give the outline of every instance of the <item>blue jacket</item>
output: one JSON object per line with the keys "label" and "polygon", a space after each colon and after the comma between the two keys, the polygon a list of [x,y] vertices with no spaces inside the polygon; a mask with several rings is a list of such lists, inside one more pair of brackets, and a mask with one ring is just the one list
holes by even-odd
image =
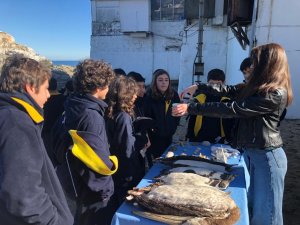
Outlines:
{"label": "blue jacket", "polygon": [[25,94],[19,93],[10,94],[4,93],[0,93],[0,216],[1,224],[10,225],[23,225],[27,224],[52,225],[59,225],[64,224],[69,225],[73,224],[73,218],[70,212],[61,186],[54,169],[45,149],[41,136],[41,130],[43,122],[42,110],[34,101],[34,100]]}
{"label": "blue jacket", "polygon": [[[104,101],[97,99],[91,95],[85,94],[75,94],[66,99],[65,106],[65,124],[67,129],[70,130],[86,131],[93,134],[98,140],[94,140],[97,144],[97,149],[94,149],[96,153],[105,163],[110,168],[114,167],[109,158],[110,154],[109,149],[105,126],[104,112],[107,105]],[[79,160],[73,156],[71,163],[71,166],[77,177],[76,187],[78,192],[79,198],[84,202],[108,200],[114,192],[114,184],[111,176],[101,175],[93,171],[86,166]]]}
{"label": "blue jacket", "polygon": [[135,150],[135,138],[133,134],[132,120],[129,114],[125,112],[119,112],[114,115],[113,119],[108,119],[107,124],[107,129],[110,147],[112,154],[117,156],[119,160],[119,168],[117,172],[114,177],[118,183],[126,182],[124,178],[131,177],[135,178],[137,172],[141,171],[141,165],[138,157],[140,153]]}

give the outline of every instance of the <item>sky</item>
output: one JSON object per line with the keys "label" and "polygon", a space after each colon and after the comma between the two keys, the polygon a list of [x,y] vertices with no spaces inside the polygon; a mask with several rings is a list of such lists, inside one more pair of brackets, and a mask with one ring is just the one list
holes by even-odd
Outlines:
{"label": "sky", "polygon": [[13,36],[18,44],[22,44],[32,48],[39,54],[51,60],[81,60],[89,57],[90,53],[91,19],[91,0],[0,0],[0,31],[3,31]]}

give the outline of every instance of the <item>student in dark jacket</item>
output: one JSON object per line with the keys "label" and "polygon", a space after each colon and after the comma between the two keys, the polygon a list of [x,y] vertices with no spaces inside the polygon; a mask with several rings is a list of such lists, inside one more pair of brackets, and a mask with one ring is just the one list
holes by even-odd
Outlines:
{"label": "student in dark jacket", "polygon": [[[134,113],[135,111],[134,120],[134,135],[136,139],[135,144],[135,149],[139,151],[140,151],[140,156],[139,154],[140,161],[143,166],[143,173],[141,173],[141,179],[145,174],[145,155],[147,150],[150,145],[150,141],[148,135],[148,131],[153,124],[149,119],[151,118],[145,118],[145,91],[146,93],[145,84],[145,78],[139,73],[132,71],[130,72],[129,72],[127,76],[132,78],[136,81],[138,88],[137,97],[134,104]],[[136,124],[139,123],[141,124]]]}
{"label": "student in dark jacket", "polygon": [[3,67],[0,79],[0,178],[0,216],[1,224],[10,225],[27,225],[31,224],[50,225],[73,224],[73,218],[70,212],[61,186],[51,162],[48,156],[41,137],[41,131],[43,123],[43,107],[45,103],[50,96],[48,90],[48,81],[51,75],[50,71],[37,61],[28,58],[15,56],[7,60]]}
{"label": "student in dark jacket", "polygon": [[52,77],[49,82],[49,87],[50,97],[46,103],[45,102],[44,111],[44,125],[42,131],[42,137],[44,141],[48,154],[52,162],[53,162],[53,158],[52,143],[51,131],[57,119],[61,116],[64,111],[64,103],[65,99],[64,95],[58,92],[57,87],[57,81],[56,79]]}
{"label": "student in dark jacket", "polygon": [[134,107],[135,117],[144,117],[145,115],[144,109],[145,107],[145,101],[144,101],[146,89],[145,88],[145,78],[139,73],[132,71],[130,72],[129,72],[127,76],[135,80],[138,87],[137,98],[136,98]]}
{"label": "student in dark jacket", "polygon": [[110,149],[111,153],[117,156],[119,160],[119,168],[116,174],[114,174],[115,188],[115,196],[119,206],[123,202],[128,190],[138,183],[140,177],[140,173],[142,173],[142,166],[139,160],[139,152],[135,148],[135,140],[132,122],[132,118],[134,115],[134,103],[137,96],[138,87],[133,79],[119,75],[111,85],[106,100],[108,102],[107,117],[107,132],[110,145]]}
{"label": "student in dark jacket", "polygon": [[116,166],[114,162],[111,160],[105,126],[104,113],[107,105],[104,100],[108,91],[110,83],[115,77],[113,70],[109,65],[101,61],[96,61],[87,59],[77,65],[75,73],[73,77],[74,83],[74,94],[68,97],[65,104],[65,125],[68,130],[76,130],[72,137],[74,142],[78,137],[85,141],[85,146],[82,150],[88,155],[88,150],[92,150],[93,156],[87,157],[97,165],[99,160],[103,161],[107,171],[100,171],[81,160],[78,156],[73,156],[76,149],[72,149],[73,154],[69,154],[71,170],[74,177],[76,191],[78,195],[77,200],[76,224],[81,225],[101,224],[102,225],[110,224],[112,216],[111,203],[110,198],[114,191],[114,186],[112,176]]}
{"label": "student in dark jacket", "polygon": [[[231,130],[234,124],[234,120],[232,119],[215,118],[213,117],[198,115],[190,115],[187,132],[186,138],[187,137],[189,141],[193,142],[197,142],[208,141],[211,143],[227,143],[231,141]],[[218,96],[209,94],[202,92],[197,92],[193,97],[194,102],[202,104],[206,102],[226,102],[230,101],[230,98],[223,96]],[[225,74],[222,70],[218,69],[213,69],[208,72],[207,78],[208,84],[225,84]]]}
{"label": "student in dark jacket", "polygon": [[217,117],[238,118],[237,131],[232,143],[236,147],[244,150],[244,157],[248,162],[247,166],[250,176],[250,184],[248,194],[250,220],[250,224],[283,225],[282,210],[282,205],[284,189],[284,180],[287,169],[287,159],[284,150],[282,149],[283,143],[278,126],[280,121],[280,117],[285,108],[292,103],[293,95],[291,87],[291,81],[287,57],[284,49],[279,44],[271,43],[253,48],[251,52],[251,59],[253,71],[248,81],[242,90],[238,90],[236,86],[209,85],[201,84],[192,86],[184,90],[181,96],[188,92],[193,93],[196,89],[216,94],[221,93],[233,96],[239,93],[235,101],[228,103],[215,102],[200,104],[196,103],[186,104],[181,104],[173,108],[173,114],[179,116],[186,114],[184,113],[207,115]]}
{"label": "student in dark jacket", "polygon": [[146,106],[145,111],[145,115],[155,120],[155,129],[149,133],[151,145],[147,151],[147,158],[149,163],[149,167],[153,165],[152,158],[156,158],[160,156],[172,142],[172,137],[176,130],[179,123],[179,118],[173,117],[171,114],[172,103],[179,103],[180,101],[178,94],[171,86],[170,77],[168,72],[162,69],[157,69],[153,74],[151,85],[146,97],[145,102]]}

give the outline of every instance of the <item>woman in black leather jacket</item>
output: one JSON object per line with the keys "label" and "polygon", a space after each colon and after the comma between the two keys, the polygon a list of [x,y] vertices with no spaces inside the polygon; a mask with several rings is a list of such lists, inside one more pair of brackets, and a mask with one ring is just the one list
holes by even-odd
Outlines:
{"label": "woman in black leather jacket", "polygon": [[220,102],[213,102],[202,104],[193,103],[189,104],[181,104],[173,108],[172,114],[176,116],[181,116],[187,113],[194,115],[199,114],[206,116],[229,118],[238,118],[234,137],[232,143],[234,147],[244,150],[244,155],[250,175],[250,184],[248,196],[250,219],[250,224],[277,225],[283,225],[282,212],[282,204],[284,188],[284,179],[287,169],[287,161],[286,156],[282,147],[283,144],[278,127],[280,121],[280,117],[285,108],[291,104],[293,97],[288,63],[286,54],[283,48],[277,44],[271,43],[254,48],[251,53],[253,71],[249,81],[243,85],[230,86],[220,85],[208,85],[204,84],[194,85],[184,90],[181,94],[182,97],[187,93],[193,94],[196,90],[218,95],[219,94],[225,94],[236,100],[228,103]]}

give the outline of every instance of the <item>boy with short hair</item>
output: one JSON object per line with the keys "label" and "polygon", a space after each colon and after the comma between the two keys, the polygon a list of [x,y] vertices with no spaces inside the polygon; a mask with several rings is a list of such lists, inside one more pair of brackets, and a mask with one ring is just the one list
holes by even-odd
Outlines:
{"label": "boy with short hair", "polygon": [[2,69],[0,80],[0,179],[0,212],[1,224],[9,225],[22,224],[59,225],[57,224],[73,225],[73,218],[70,212],[60,183],[50,160],[47,154],[41,135],[41,131],[43,124],[43,107],[45,103],[50,96],[48,89],[48,82],[51,76],[51,72],[40,63],[32,59],[19,56],[15,56],[8,59]]}
{"label": "boy with short hair", "polygon": [[244,78],[244,82],[248,82],[250,78],[252,72],[251,63],[252,65],[251,59],[252,58],[248,57],[244,59],[240,65],[240,70],[243,74]]}
{"label": "boy with short hair", "polygon": [[[211,143],[215,143],[217,142],[222,143],[226,143],[230,142],[231,138],[231,130],[234,123],[232,119],[223,119],[198,115],[191,115],[189,119],[187,133],[186,137],[192,142],[197,142],[208,141]],[[219,96],[209,95],[205,93],[195,93],[194,97],[194,101],[202,104],[206,102],[222,101],[223,102],[231,100],[226,97]],[[225,74],[222,70],[218,69],[213,69],[208,72],[207,80],[209,84],[225,84]]]}

